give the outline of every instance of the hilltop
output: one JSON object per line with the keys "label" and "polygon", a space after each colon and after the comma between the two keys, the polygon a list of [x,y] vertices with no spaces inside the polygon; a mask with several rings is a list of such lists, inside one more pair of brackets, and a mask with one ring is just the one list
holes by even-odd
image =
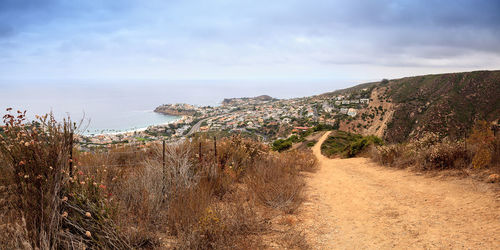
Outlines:
{"label": "hilltop", "polygon": [[253,97],[233,98],[227,98],[222,101],[222,105],[227,105],[246,104],[257,104],[265,102],[273,101],[278,100],[268,95],[261,95],[259,96]]}

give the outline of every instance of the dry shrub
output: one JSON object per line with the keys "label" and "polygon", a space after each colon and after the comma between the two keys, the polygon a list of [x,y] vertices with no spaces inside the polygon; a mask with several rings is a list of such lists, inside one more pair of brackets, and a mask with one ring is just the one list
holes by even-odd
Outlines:
{"label": "dry shrub", "polygon": [[317,158],[311,153],[313,152],[309,150],[305,151],[293,150],[295,151],[288,151],[281,153],[280,157],[283,162],[284,160],[284,164],[289,166],[293,166],[296,170],[301,171],[310,172],[314,172],[318,170],[318,165]]}
{"label": "dry shrub", "polygon": [[283,245],[286,246],[286,249],[301,249],[299,250],[307,249],[311,249],[311,246],[307,243],[306,238],[303,232],[297,231],[291,229],[287,231],[283,235],[282,239]]}
{"label": "dry shrub", "polygon": [[303,193],[304,183],[298,174],[299,173],[295,166],[287,164],[287,160],[283,160],[284,157],[274,155],[263,158],[254,164],[248,174],[247,181],[249,187],[257,198],[265,205],[288,213],[292,213],[296,210],[303,200]]}
{"label": "dry shrub", "polygon": [[262,230],[262,225],[253,209],[252,204],[245,199],[243,193],[229,199],[231,200],[222,202],[214,198],[213,192],[214,188],[212,183],[207,180],[201,180],[198,185],[187,190],[170,203],[168,214],[170,231],[178,237],[179,241],[178,247],[182,249],[244,249],[257,246],[258,242],[247,237]]}
{"label": "dry shrub", "polygon": [[0,140],[0,152],[2,156],[2,171],[6,176],[3,186],[15,185],[17,187],[12,189],[15,198],[13,202],[20,211],[19,216],[26,221],[26,229],[30,243],[33,247],[46,248],[53,248],[59,244],[57,235],[61,225],[61,218],[59,214],[61,203],[59,196],[65,183],[65,175],[69,168],[70,137],[72,130],[71,122],[66,121],[62,124],[58,124],[52,115],[40,118],[37,123],[25,123],[25,112],[18,111],[16,116],[7,113],[4,117],[5,129]]}
{"label": "dry shrub", "polygon": [[453,142],[445,138],[443,141],[435,144],[431,146],[427,149],[423,150],[419,153],[417,163],[417,167],[423,170],[434,170],[453,169],[457,169],[465,167],[465,163],[469,161],[465,148],[463,143]]}
{"label": "dry shrub", "polygon": [[[201,166],[213,163],[216,163],[219,169],[223,170],[230,168],[237,180],[244,176],[248,166],[251,166],[259,157],[268,153],[270,149],[264,144],[251,139],[241,137],[240,135],[234,135],[230,137],[225,137],[217,139],[217,157],[215,160],[214,139],[202,135],[193,139],[191,144],[192,152],[196,152],[196,156],[201,158]],[[201,157],[199,156],[200,144],[201,146]]]}
{"label": "dry shrub", "polygon": [[371,158],[375,161],[383,165],[402,168],[413,167],[419,170],[430,170],[461,169],[466,168],[471,165],[476,168],[493,167],[499,159],[500,149],[500,136],[494,134],[490,128],[490,124],[484,121],[480,121],[474,126],[473,131],[467,141],[454,141],[447,138],[441,139],[437,134],[429,133],[420,138],[404,144],[397,144],[377,147],[372,150]]}
{"label": "dry shrub", "polygon": [[183,249],[211,249],[230,248],[249,249],[262,248],[258,234],[267,227],[257,215],[255,201],[286,212],[293,212],[302,200],[303,183],[299,171],[314,171],[318,164],[310,152],[288,152],[281,154],[270,153],[268,147],[262,143],[237,136],[217,139],[217,150],[213,140],[206,137],[195,138],[191,141],[167,145],[164,165],[162,145],[152,144],[139,146],[127,145],[116,145],[95,149],[89,152],[74,151],[74,176],[69,175],[70,135],[74,128],[69,121],[57,123],[52,116],[44,117],[38,124],[24,124],[24,113],[18,117],[6,116],[8,124],[6,131],[0,131],[0,192],[7,190],[7,195],[0,196],[0,244],[9,248],[39,248],[44,249],[67,248],[119,249],[160,247],[159,235],[166,234],[175,236],[178,240],[176,247]]}
{"label": "dry shrub", "polygon": [[[12,205],[8,208],[9,226],[22,227],[25,238],[33,248],[49,249],[77,247],[108,248],[127,248],[128,244],[117,232],[112,221],[109,217],[109,211],[100,194],[99,187],[93,178],[75,180],[70,174],[69,168],[72,136],[75,126],[69,120],[65,120],[61,123],[56,122],[52,114],[41,117],[34,122],[25,123],[25,112],[18,111],[17,116],[9,114],[4,116],[5,128],[0,138],[1,171],[4,177],[0,186],[14,187],[9,189]],[[91,213],[91,218],[86,214]]]}
{"label": "dry shrub", "polygon": [[471,134],[467,141],[471,145],[474,156],[472,160],[472,164],[474,168],[483,168],[487,166],[492,162],[495,151],[495,147],[498,143],[498,137],[496,138],[493,132],[490,128],[490,124],[486,121],[478,121],[474,126]]}

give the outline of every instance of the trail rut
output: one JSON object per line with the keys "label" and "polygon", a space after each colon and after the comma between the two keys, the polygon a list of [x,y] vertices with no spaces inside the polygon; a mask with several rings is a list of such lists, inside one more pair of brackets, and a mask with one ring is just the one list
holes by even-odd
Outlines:
{"label": "trail rut", "polygon": [[398,170],[379,166],[366,158],[336,159],[329,159],[320,154],[320,146],[329,134],[325,133],[312,149],[319,161],[320,167],[319,171],[306,177],[308,199],[299,212],[299,227],[304,233],[309,244],[316,249],[358,249],[413,248],[496,249],[500,248],[500,200],[497,192],[493,191],[490,184],[461,179],[440,179],[424,176],[405,170]]}

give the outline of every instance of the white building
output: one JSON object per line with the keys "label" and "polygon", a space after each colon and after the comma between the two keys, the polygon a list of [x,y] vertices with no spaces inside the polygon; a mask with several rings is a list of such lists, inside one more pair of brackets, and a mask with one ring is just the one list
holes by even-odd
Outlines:
{"label": "white building", "polygon": [[357,114],[357,110],[355,109],[351,108],[349,109],[348,110],[347,115],[348,115],[352,117],[356,116]]}

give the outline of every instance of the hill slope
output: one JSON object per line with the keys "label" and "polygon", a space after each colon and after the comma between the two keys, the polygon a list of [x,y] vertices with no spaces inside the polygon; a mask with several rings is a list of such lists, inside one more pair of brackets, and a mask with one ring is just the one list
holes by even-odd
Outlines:
{"label": "hill slope", "polygon": [[342,120],[339,125],[341,130],[360,133],[365,135],[372,134],[383,137],[389,142],[401,142],[422,136],[426,132],[435,132],[455,138],[462,138],[470,130],[475,120],[497,121],[500,116],[500,71],[477,71],[471,72],[454,73],[409,77],[376,83],[366,83],[346,89],[324,94],[323,97],[337,94],[350,95],[363,88],[370,90],[370,105],[358,110],[358,115],[353,118]]}
{"label": "hill slope", "polygon": [[500,118],[500,71],[479,71],[475,72],[456,73],[410,77],[390,81],[384,98],[391,100],[394,105],[394,111],[392,119],[387,125],[385,137],[389,142],[400,142],[412,137],[420,137],[425,131],[436,132],[454,137],[461,137],[470,129],[476,119],[492,121]]}

